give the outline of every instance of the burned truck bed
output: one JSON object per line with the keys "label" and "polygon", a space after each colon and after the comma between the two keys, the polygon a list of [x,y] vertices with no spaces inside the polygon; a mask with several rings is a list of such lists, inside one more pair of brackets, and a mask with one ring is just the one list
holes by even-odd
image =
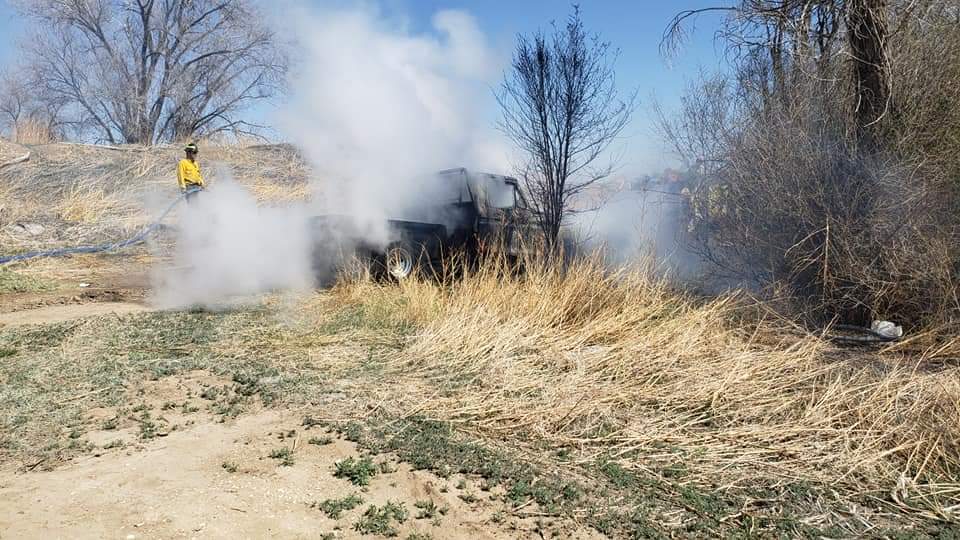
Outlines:
{"label": "burned truck bed", "polygon": [[525,243],[520,237],[529,233],[529,212],[516,180],[506,176],[471,172],[461,168],[441,171],[431,177],[430,182],[440,182],[449,189],[442,191],[424,188],[423,192],[433,194],[434,198],[420,208],[418,219],[389,219],[373,222],[345,214],[314,215],[310,222],[313,251],[314,271],[321,283],[331,281],[345,260],[359,258],[370,263],[371,270],[380,277],[388,277],[399,280],[407,278],[418,268],[440,268],[445,258],[456,253],[464,253],[468,259],[476,255],[481,246],[495,241],[516,255]]}

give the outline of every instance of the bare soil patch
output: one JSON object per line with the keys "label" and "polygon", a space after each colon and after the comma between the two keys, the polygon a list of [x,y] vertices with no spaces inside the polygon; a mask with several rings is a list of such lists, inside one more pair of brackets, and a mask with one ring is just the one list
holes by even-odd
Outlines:
{"label": "bare soil patch", "polygon": [[12,326],[28,324],[41,324],[62,322],[79,318],[112,314],[119,315],[149,311],[148,307],[141,304],[126,302],[107,302],[95,303],[69,303],[49,305],[42,307],[4,313],[0,313],[0,326]]}
{"label": "bare soil patch", "polygon": [[[110,429],[91,431],[80,436],[81,443],[96,446],[97,450],[53,471],[36,472],[8,469],[0,473],[0,529],[13,538],[170,538],[193,537],[226,538],[316,538],[334,532],[337,538],[363,538],[355,528],[372,505],[382,508],[389,503],[406,510],[405,520],[389,523],[400,538],[417,533],[435,538],[597,538],[598,534],[570,525],[543,532],[537,519],[494,522],[499,505],[485,498],[461,497],[470,483],[459,475],[443,479],[429,472],[418,471],[386,454],[374,458],[381,470],[366,486],[354,485],[348,478],[335,478],[336,463],[348,458],[361,459],[357,446],[318,426],[303,426],[303,414],[295,410],[260,409],[224,422],[201,410],[190,413],[192,404],[200,404],[202,390],[230,382],[200,371],[145,383],[141,389],[142,406],[160,427],[155,437],[144,443],[128,421],[114,422]],[[355,495],[363,502],[341,512],[335,519],[322,509],[324,501],[338,501]],[[119,414],[115,407],[92,409],[88,418],[107,423]],[[289,462],[278,458],[279,454],[289,455]],[[438,509],[428,513],[417,507]]]}

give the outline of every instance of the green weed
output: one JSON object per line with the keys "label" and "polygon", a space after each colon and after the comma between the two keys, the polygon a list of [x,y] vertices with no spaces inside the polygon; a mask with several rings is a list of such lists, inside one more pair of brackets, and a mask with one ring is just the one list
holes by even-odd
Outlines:
{"label": "green weed", "polygon": [[398,536],[398,531],[393,522],[401,524],[405,522],[408,517],[408,513],[403,503],[395,503],[388,501],[384,506],[380,507],[373,505],[369,506],[358,522],[354,524],[354,530],[362,534],[376,534],[389,537]]}
{"label": "green weed", "polygon": [[416,501],[415,506],[419,511],[415,519],[434,519],[442,515],[446,515],[449,509],[446,507],[440,507],[432,500],[419,500],[421,501]]}
{"label": "green weed", "polygon": [[344,511],[349,511],[363,503],[363,499],[358,495],[355,494],[341,499],[328,499],[318,503],[314,503],[313,507],[317,507],[321,510],[331,519],[339,519]]}
{"label": "green weed", "polygon": [[366,486],[370,484],[370,479],[378,473],[378,469],[369,457],[364,457],[360,460],[350,457],[346,459],[336,462],[334,476],[338,478],[345,478],[355,485],[362,486]]}
{"label": "green weed", "polygon": [[17,273],[5,268],[0,268],[0,294],[7,293],[21,293],[47,291],[55,288],[56,284],[52,281]]}
{"label": "green weed", "polygon": [[294,452],[288,447],[283,447],[272,450],[268,456],[269,457],[279,461],[281,466],[290,466],[294,465]]}
{"label": "green weed", "polygon": [[333,442],[333,438],[328,436],[322,437],[312,437],[308,440],[308,444],[320,446],[328,445]]}

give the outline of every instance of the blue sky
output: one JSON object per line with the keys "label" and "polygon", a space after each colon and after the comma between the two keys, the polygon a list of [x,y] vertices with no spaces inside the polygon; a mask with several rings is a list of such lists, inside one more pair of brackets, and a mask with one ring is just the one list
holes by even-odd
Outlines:
{"label": "blue sky", "polygon": [[[654,170],[674,163],[656,137],[650,119],[651,96],[656,95],[668,110],[675,108],[686,81],[696,77],[700,70],[714,71],[720,67],[721,55],[714,47],[713,34],[720,21],[716,15],[706,15],[698,20],[696,30],[679,55],[668,62],[660,55],[659,44],[664,29],[674,14],[680,10],[722,5],[729,2],[722,0],[676,0],[669,2],[648,0],[580,0],[584,24],[622,51],[617,66],[618,83],[624,91],[636,88],[641,101],[632,124],[625,134],[625,145],[635,166]],[[431,18],[438,11],[444,9],[459,9],[472,13],[491,43],[508,52],[516,35],[547,28],[552,20],[562,21],[569,13],[571,3],[567,0],[386,0],[374,2],[389,16],[405,19],[413,32],[431,32]],[[0,67],[15,60],[15,46],[22,24],[8,1],[0,0]],[[269,106],[256,111],[256,116],[268,120],[271,115]],[[338,4],[351,4],[351,0],[332,0]]]}

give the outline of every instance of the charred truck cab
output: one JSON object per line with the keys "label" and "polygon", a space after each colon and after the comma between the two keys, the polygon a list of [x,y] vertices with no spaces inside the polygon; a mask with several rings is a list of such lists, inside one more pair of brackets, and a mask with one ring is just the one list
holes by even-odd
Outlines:
{"label": "charred truck cab", "polygon": [[[529,208],[516,179],[507,176],[471,172],[462,168],[441,171],[423,178],[417,185],[417,205],[392,209],[385,224],[364,224],[353,216],[335,215],[315,216],[311,221],[314,270],[320,283],[329,282],[335,274],[338,263],[353,255],[370,261],[372,271],[379,276],[400,280],[407,278],[418,268],[441,269],[444,258],[456,254],[463,254],[468,261],[475,260],[484,245],[502,245],[508,257],[515,259],[520,257],[531,233]],[[387,241],[370,239],[385,237]]]}

